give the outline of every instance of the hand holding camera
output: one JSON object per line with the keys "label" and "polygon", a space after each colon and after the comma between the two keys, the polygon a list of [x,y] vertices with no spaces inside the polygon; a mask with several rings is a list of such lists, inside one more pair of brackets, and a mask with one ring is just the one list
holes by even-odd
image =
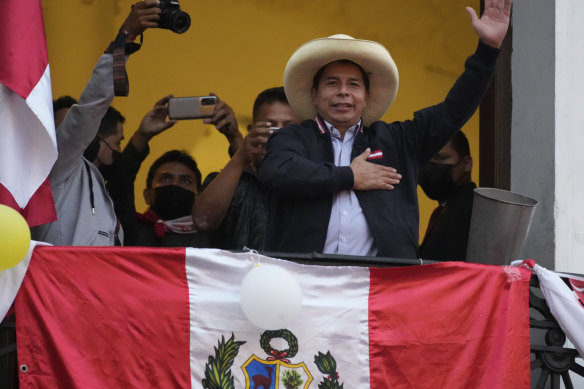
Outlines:
{"label": "hand holding camera", "polygon": [[141,34],[148,28],[159,28],[168,29],[176,33],[184,33],[189,29],[191,21],[189,15],[180,9],[180,3],[176,0],[144,0],[133,5],[131,11],[123,25],[123,27],[131,36],[135,37]]}
{"label": "hand holding camera", "polygon": [[135,37],[143,33],[148,28],[154,28],[158,27],[158,22],[161,11],[157,6],[159,0],[144,0],[133,5],[131,10],[122,27],[132,36]]}
{"label": "hand holding camera", "polygon": [[254,125],[248,127],[248,134],[244,139],[243,144],[237,153],[236,156],[241,159],[244,164],[248,165],[252,163],[257,164],[261,163],[265,155],[265,145],[269,136],[274,132],[271,122],[261,121],[253,124]]}

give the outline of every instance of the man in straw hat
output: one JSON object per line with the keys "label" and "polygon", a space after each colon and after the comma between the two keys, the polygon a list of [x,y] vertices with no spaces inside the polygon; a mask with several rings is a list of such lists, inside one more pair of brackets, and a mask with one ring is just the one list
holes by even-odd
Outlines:
{"label": "man in straw hat", "polygon": [[441,103],[415,112],[412,120],[388,123],[378,121],[394,101],[398,85],[397,68],[388,51],[379,43],[338,35],[309,41],[294,52],[287,63],[284,74],[284,86],[290,105],[304,121],[299,125],[287,126],[273,134],[267,144],[267,152],[260,174],[260,180],[270,186],[270,211],[266,250],[286,252],[318,252],[353,255],[373,255],[402,258],[418,258],[418,224],[417,183],[420,166],[432,157],[471,116],[479,105],[494,72],[500,46],[506,34],[510,18],[511,0],[486,0],[484,14],[479,18],[472,8],[467,8],[473,27],[479,38],[478,50],[465,61],[465,70]]}

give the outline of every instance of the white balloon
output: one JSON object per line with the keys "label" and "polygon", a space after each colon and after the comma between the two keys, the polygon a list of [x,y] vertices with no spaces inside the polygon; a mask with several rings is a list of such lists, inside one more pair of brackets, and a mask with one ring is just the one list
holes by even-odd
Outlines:
{"label": "white balloon", "polygon": [[260,264],[251,269],[244,278],[240,290],[240,300],[243,311],[248,320],[259,328],[270,330],[277,330],[286,328],[299,314],[302,306],[302,292],[299,284],[292,274],[285,269],[274,265]]}

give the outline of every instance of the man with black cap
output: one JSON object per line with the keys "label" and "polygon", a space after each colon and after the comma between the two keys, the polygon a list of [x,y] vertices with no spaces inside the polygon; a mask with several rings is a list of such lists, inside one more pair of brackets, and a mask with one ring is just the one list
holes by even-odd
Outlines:
{"label": "man with black cap", "polygon": [[386,123],[379,121],[396,97],[398,82],[397,68],[388,51],[380,43],[339,35],[310,41],[299,48],[290,58],[284,73],[284,86],[290,105],[304,121],[301,125],[284,127],[268,140],[267,152],[260,174],[260,180],[270,187],[270,211],[266,250],[286,252],[321,252],[335,254],[362,255],[408,258],[418,258],[418,225],[417,182],[420,166],[432,157],[468,119],[478,107],[493,74],[500,47],[508,28],[512,0],[498,1],[487,0],[480,19],[471,7],[467,9],[479,40],[476,52],[466,60],[465,69],[442,103],[415,112],[413,119],[402,122]]}

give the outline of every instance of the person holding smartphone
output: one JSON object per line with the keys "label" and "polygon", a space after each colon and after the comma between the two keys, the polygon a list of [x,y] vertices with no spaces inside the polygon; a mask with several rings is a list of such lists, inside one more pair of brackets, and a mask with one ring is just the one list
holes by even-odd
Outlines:
{"label": "person holding smartphone", "polygon": [[168,95],[158,100],[150,111],[146,113],[139,126],[120,155],[116,168],[107,183],[107,187],[114,203],[115,210],[123,227],[125,236],[124,244],[128,246],[173,247],[208,247],[208,235],[195,229],[191,215],[193,205],[200,189],[202,176],[193,157],[184,151],[178,150],[171,150],[163,154],[150,167],[143,196],[150,209],[143,213],[136,213],[134,193],[136,176],[143,162],[149,153],[149,142],[156,136],[174,126],[176,120],[168,120],[168,102],[174,96]]}
{"label": "person holding smartphone", "polygon": [[267,223],[267,190],[259,183],[257,175],[265,154],[265,145],[269,136],[280,127],[300,121],[289,105],[283,87],[265,89],[256,97],[253,108],[253,123],[248,126],[248,135],[240,142],[240,146],[233,147],[234,140],[239,139],[236,134],[223,132],[230,141],[230,153],[235,150],[233,156],[221,171],[209,174],[203,184],[203,190],[197,200],[193,209],[193,220],[198,230],[211,232],[211,246],[222,249],[240,250],[245,249],[263,250]]}

